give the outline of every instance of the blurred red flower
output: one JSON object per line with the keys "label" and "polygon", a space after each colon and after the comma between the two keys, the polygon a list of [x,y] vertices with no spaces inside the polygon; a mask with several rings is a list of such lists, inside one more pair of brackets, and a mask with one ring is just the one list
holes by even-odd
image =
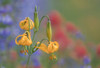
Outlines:
{"label": "blurred red flower", "polygon": [[79,45],[75,47],[76,56],[80,58],[82,58],[87,55],[87,51],[85,46]]}
{"label": "blurred red flower", "polygon": [[71,33],[76,33],[74,32],[78,31],[78,29],[75,25],[70,22],[67,22],[66,26],[66,30]]}
{"label": "blurred red flower", "polygon": [[98,45],[96,49],[96,53],[98,57],[99,56],[100,58],[100,45]]}
{"label": "blurred red flower", "polygon": [[11,51],[10,53],[10,57],[11,61],[16,61],[18,57],[18,55],[16,51]]}
{"label": "blurred red flower", "polygon": [[72,41],[67,35],[65,35],[64,31],[60,28],[58,28],[55,32],[53,36],[53,40],[54,40],[58,41],[60,45],[60,49],[63,50],[66,48],[67,48],[68,44],[69,46]]}
{"label": "blurred red flower", "polygon": [[51,25],[55,27],[56,26],[60,26],[60,25],[62,22],[62,18],[59,12],[55,10],[51,11],[48,15],[50,19],[51,23]]}

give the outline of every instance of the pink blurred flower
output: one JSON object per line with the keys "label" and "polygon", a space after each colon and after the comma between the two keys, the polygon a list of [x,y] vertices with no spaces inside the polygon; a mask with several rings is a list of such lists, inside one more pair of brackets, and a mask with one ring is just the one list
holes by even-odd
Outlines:
{"label": "pink blurred flower", "polygon": [[54,10],[50,12],[48,16],[49,16],[51,23],[51,25],[55,27],[56,26],[60,26],[60,25],[62,22],[62,18],[59,12],[55,10]]}
{"label": "pink blurred flower", "polygon": [[96,53],[98,57],[99,56],[100,58],[100,45],[98,45],[96,49]]}
{"label": "pink blurred flower", "polygon": [[74,33],[78,31],[78,28],[73,24],[71,23],[73,22],[67,22],[66,26],[66,30],[71,33]]}
{"label": "pink blurred flower", "polygon": [[18,57],[17,52],[15,51],[11,51],[10,53],[10,57],[11,61],[16,61]]}
{"label": "pink blurred flower", "polygon": [[66,48],[67,48],[68,44],[69,46],[72,41],[67,35],[65,35],[64,31],[60,28],[58,28],[54,34],[53,36],[53,40],[54,40],[58,41],[60,45],[60,49],[63,50]]}
{"label": "pink blurred flower", "polygon": [[63,30],[59,27],[59,28],[56,29],[54,34],[53,37],[54,40],[64,39],[68,36],[65,35]]}
{"label": "pink blurred flower", "polygon": [[87,50],[85,46],[83,45],[81,41],[78,41],[76,47],[75,48],[76,56],[80,58],[82,58],[87,55]]}
{"label": "pink blurred flower", "polygon": [[81,46],[77,46],[75,49],[76,53],[78,57],[83,58],[86,54],[87,52],[85,47]]}

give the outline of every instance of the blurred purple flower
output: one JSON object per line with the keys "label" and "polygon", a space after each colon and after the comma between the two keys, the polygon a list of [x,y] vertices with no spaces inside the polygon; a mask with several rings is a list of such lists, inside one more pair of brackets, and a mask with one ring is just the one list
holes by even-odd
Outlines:
{"label": "blurred purple flower", "polygon": [[58,61],[58,65],[62,65],[65,64],[65,60],[63,58]]}
{"label": "blurred purple flower", "polygon": [[0,16],[0,23],[2,23],[3,17],[1,13]]}
{"label": "blurred purple flower", "polygon": [[85,66],[83,65],[81,66],[79,67],[81,68],[85,68]]}
{"label": "blurred purple flower", "polygon": [[1,6],[0,9],[0,13],[5,13],[13,11],[12,10],[12,6],[10,5],[4,5],[6,6]]}
{"label": "blurred purple flower", "polygon": [[7,5],[5,6],[6,12],[12,12],[12,10],[13,10],[11,5]]}
{"label": "blurred purple flower", "polygon": [[6,13],[6,9],[2,6],[0,8],[0,13]]}
{"label": "blurred purple flower", "polygon": [[8,44],[8,48],[13,48],[11,47],[15,46],[15,40],[10,40]]}
{"label": "blurred purple flower", "polygon": [[83,34],[79,31],[75,33],[76,38],[80,39],[85,40],[85,38]]}
{"label": "blurred purple flower", "polygon": [[83,62],[85,65],[90,64],[91,61],[89,57],[87,56],[86,55],[83,59]]}
{"label": "blurred purple flower", "polygon": [[0,31],[0,36],[2,37],[4,31],[5,30],[1,28]]}
{"label": "blurred purple flower", "polygon": [[37,51],[33,53],[33,55],[38,56],[42,55],[41,54],[40,50],[37,50]]}
{"label": "blurred purple flower", "polygon": [[2,24],[8,25],[12,25],[13,24],[13,20],[12,20],[11,16],[7,15],[5,16],[3,16],[2,22],[4,23]]}
{"label": "blurred purple flower", "polygon": [[[14,38],[19,35],[19,32],[21,35],[20,28],[16,25],[12,27],[11,30],[12,33],[11,34]],[[16,26],[16,27],[15,28],[15,26]],[[23,31],[22,30],[22,32],[23,32]]]}
{"label": "blurred purple flower", "polygon": [[0,51],[5,51],[6,47],[6,43],[4,39],[0,39]]}
{"label": "blurred purple flower", "polygon": [[[33,18],[34,9],[36,4],[35,1],[37,0],[21,0],[23,1],[17,0],[16,4],[16,8],[20,11],[16,12],[16,14],[15,15],[18,20],[18,22],[22,20],[26,17],[30,17],[32,20]],[[26,5],[27,5],[27,6],[26,7]]]}
{"label": "blurred purple flower", "polygon": [[10,36],[11,33],[10,28],[7,27],[7,28],[0,30],[0,35],[4,38],[8,38],[6,37]]}
{"label": "blurred purple flower", "polygon": [[24,57],[26,55],[23,53],[19,53],[19,56]]}
{"label": "blurred purple flower", "polygon": [[91,65],[88,65],[87,68],[92,68]]}
{"label": "blurred purple flower", "polygon": [[32,61],[34,66],[37,67],[35,66],[40,66],[40,62],[37,58],[33,58]]}

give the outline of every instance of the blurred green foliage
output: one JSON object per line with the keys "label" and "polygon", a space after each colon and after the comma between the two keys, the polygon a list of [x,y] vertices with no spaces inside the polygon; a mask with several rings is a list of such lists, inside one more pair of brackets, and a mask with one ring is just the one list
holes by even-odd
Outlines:
{"label": "blurred green foliage", "polygon": [[76,24],[74,25],[77,25],[86,37],[86,41],[89,42],[93,42],[98,44],[100,39],[100,30],[99,32],[100,26],[99,28],[100,22],[100,0],[51,0],[52,4],[51,6],[53,7],[50,9],[58,10],[67,21],[71,21],[72,22]]}

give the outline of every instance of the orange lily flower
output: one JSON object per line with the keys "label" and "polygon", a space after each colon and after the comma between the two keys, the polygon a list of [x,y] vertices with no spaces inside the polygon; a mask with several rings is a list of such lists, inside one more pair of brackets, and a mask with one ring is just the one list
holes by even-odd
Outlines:
{"label": "orange lily flower", "polygon": [[[56,52],[59,48],[59,46],[58,42],[54,41],[55,42],[50,42],[48,46],[46,46],[46,45],[42,43],[40,46],[41,47],[35,47],[38,48],[43,51],[47,53],[48,54]],[[40,42],[36,43],[39,44],[39,43]]]}
{"label": "orange lily flower", "polygon": [[[17,36],[15,40],[15,43],[18,45],[26,46],[30,46],[32,43],[31,37],[29,32],[28,31],[22,35]],[[21,38],[18,42],[17,40],[20,36]]]}
{"label": "orange lily flower", "polygon": [[[30,21],[30,23],[27,17],[26,19],[22,20],[19,24],[20,28],[24,30],[28,30],[31,29],[29,30],[33,29],[34,25],[34,23],[29,17]],[[29,27],[30,25],[30,29]]]}

